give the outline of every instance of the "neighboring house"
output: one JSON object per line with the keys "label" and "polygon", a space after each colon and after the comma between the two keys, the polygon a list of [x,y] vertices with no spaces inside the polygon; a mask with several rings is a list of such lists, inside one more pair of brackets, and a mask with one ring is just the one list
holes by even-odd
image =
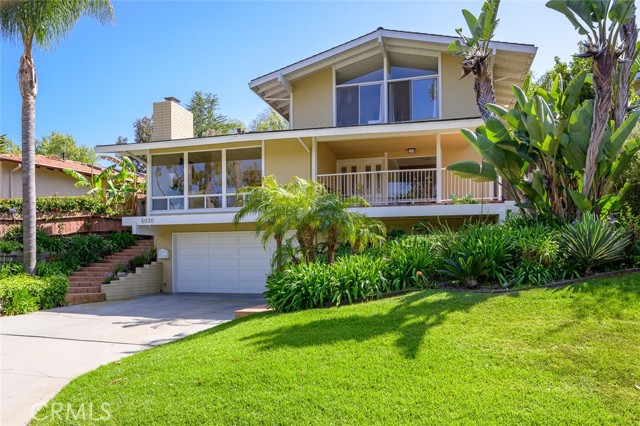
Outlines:
{"label": "neighboring house", "polygon": [[[90,188],[84,187],[78,188],[74,186],[77,180],[63,171],[65,169],[70,169],[89,177],[93,174],[100,174],[104,168],[97,166],[92,166],[73,161],[61,159],[55,156],[36,155],[35,161],[36,167],[36,197],[51,196],[76,196],[85,195]],[[0,198],[22,198],[22,156],[18,154],[0,154]]]}
{"label": "neighboring house", "polygon": [[[253,232],[250,221],[235,228],[230,223],[241,200],[237,193],[239,187],[259,185],[263,176],[274,175],[281,184],[295,176],[317,180],[341,196],[361,195],[373,206],[362,210],[367,214],[381,219],[391,226],[409,226],[424,218],[484,215],[503,216],[512,203],[504,203],[500,186],[457,178],[444,169],[453,162],[480,158],[459,133],[462,128],[474,128],[482,123],[475,101],[472,76],[461,80],[460,58],[447,53],[447,47],[456,37],[379,29],[346,43],[252,80],[248,86],[268,104],[289,120],[291,130],[194,138],[189,113],[173,98],[154,104],[154,134],[150,143],[98,147],[95,151],[148,156],[148,190],[147,215],[122,219],[138,233],[155,236],[158,249],[167,249],[164,265],[164,291],[253,293],[263,292],[272,246],[265,251]],[[494,74],[497,103],[508,106],[515,102],[510,85],[522,83],[536,54],[536,46],[493,41],[490,61]],[[483,202],[475,205],[445,204],[451,198],[468,195]]]}

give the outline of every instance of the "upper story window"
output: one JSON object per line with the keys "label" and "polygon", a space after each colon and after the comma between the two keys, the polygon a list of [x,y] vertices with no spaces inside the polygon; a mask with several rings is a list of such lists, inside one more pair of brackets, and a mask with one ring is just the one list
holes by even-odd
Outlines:
{"label": "upper story window", "polygon": [[[253,148],[225,149],[211,151],[151,155],[151,211],[184,210],[199,210],[222,209],[242,206],[242,199],[237,192],[242,187],[261,185],[263,171],[261,147]],[[184,163],[189,164],[185,169]]]}
{"label": "upper story window", "polygon": [[434,119],[439,117],[438,81],[438,57],[433,57],[390,53],[388,61],[384,61],[381,54],[336,70],[336,126],[345,126],[373,124],[385,122],[398,122]]}
{"label": "upper story window", "polygon": [[337,126],[343,126],[382,123],[382,112],[384,71],[382,67],[382,58],[375,56],[367,60],[347,66],[336,71],[336,86]]}

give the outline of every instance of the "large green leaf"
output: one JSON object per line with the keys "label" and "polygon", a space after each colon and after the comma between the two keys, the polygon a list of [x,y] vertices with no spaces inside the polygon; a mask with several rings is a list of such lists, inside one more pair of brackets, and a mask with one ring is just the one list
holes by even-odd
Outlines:
{"label": "large green leaf", "polygon": [[610,143],[605,146],[605,151],[608,158],[613,159],[618,153],[634,128],[640,117],[640,110],[637,110],[626,119],[621,125],[612,135],[610,139]]}
{"label": "large green leaf", "polygon": [[592,211],[593,207],[590,201],[581,193],[569,188],[568,190],[571,197],[574,202],[580,211],[584,213]]}
{"label": "large green leaf", "polygon": [[582,71],[570,81],[564,93],[563,101],[561,107],[562,112],[567,116],[569,116],[573,110],[574,110],[587,76],[587,71]]}
{"label": "large green leaf", "polygon": [[492,39],[498,22],[497,17],[500,1],[501,0],[486,0],[482,6],[482,10],[477,20],[474,33],[472,34],[475,39],[487,41]]}
{"label": "large green leaf", "polygon": [[447,167],[447,170],[452,172],[457,176],[463,178],[472,179],[479,182],[493,182],[497,180],[497,176],[494,167],[484,161],[481,165],[473,161],[465,161],[452,164]]}
{"label": "large green leaf", "polygon": [[462,13],[465,19],[469,29],[470,34],[474,34],[476,29],[477,23],[477,18],[469,11],[463,8]]}
{"label": "large green leaf", "polygon": [[487,138],[494,142],[511,140],[510,135],[507,129],[501,120],[492,116],[487,119],[485,126]]}
{"label": "large green leaf", "polygon": [[[578,30],[579,34],[584,35],[589,34],[589,29],[593,27],[589,13],[586,14],[586,19],[582,17],[581,13],[576,14],[568,5],[568,1],[564,0],[551,0],[546,3],[547,7],[557,11],[565,15],[565,16],[572,24],[574,28]],[[581,22],[578,17],[582,18],[586,26]],[[587,4],[587,1],[583,2]],[[576,2],[580,3],[581,1]]]}
{"label": "large green leaf", "polygon": [[635,13],[635,7],[634,0],[614,0],[609,11],[608,16],[612,22],[616,22],[622,25],[627,23]]}
{"label": "large green leaf", "polygon": [[640,41],[639,41],[637,42],[636,43],[636,49],[632,64],[630,76],[631,74],[632,78],[635,77],[640,70]]}

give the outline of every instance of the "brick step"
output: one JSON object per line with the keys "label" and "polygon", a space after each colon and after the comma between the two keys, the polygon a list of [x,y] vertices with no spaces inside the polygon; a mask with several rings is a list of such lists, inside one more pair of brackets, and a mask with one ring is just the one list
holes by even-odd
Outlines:
{"label": "brick step", "polygon": [[73,294],[92,293],[100,293],[101,289],[101,286],[88,286],[84,287],[70,287],[67,294]]}
{"label": "brick step", "polygon": [[106,295],[102,293],[81,293],[77,294],[67,294],[66,301],[70,304],[77,304],[88,303],[101,302],[106,301]]}
{"label": "brick step", "polygon": [[129,261],[135,257],[140,255],[150,248],[152,248],[154,244],[153,240],[138,240],[135,245],[105,257],[102,262],[91,264],[72,274],[69,278],[69,283],[70,287],[66,299],[68,303],[73,304],[89,303],[102,301],[106,300],[106,295],[101,293],[101,286],[107,274],[113,273],[116,267],[121,264],[128,265]]}

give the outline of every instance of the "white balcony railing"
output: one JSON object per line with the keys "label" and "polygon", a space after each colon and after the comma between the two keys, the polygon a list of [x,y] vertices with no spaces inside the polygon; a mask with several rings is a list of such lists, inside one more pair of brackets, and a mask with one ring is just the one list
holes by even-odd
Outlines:
{"label": "white balcony railing", "polygon": [[[331,192],[337,193],[344,198],[352,196],[361,196],[372,205],[387,205],[429,203],[434,203],[442,201],[451,201],[454,197],[459,199],[467,197],[475,200],[494,201],[500,199],[500,191],[495,183],[481,183],[475,182],[470,179],[463,179],[446,170],[441,171],[442,182],[439,186],[437,169],[398,170],[317,175],[317,180]],[[438,187],[441,187],[442,194],[438,196]]]}

